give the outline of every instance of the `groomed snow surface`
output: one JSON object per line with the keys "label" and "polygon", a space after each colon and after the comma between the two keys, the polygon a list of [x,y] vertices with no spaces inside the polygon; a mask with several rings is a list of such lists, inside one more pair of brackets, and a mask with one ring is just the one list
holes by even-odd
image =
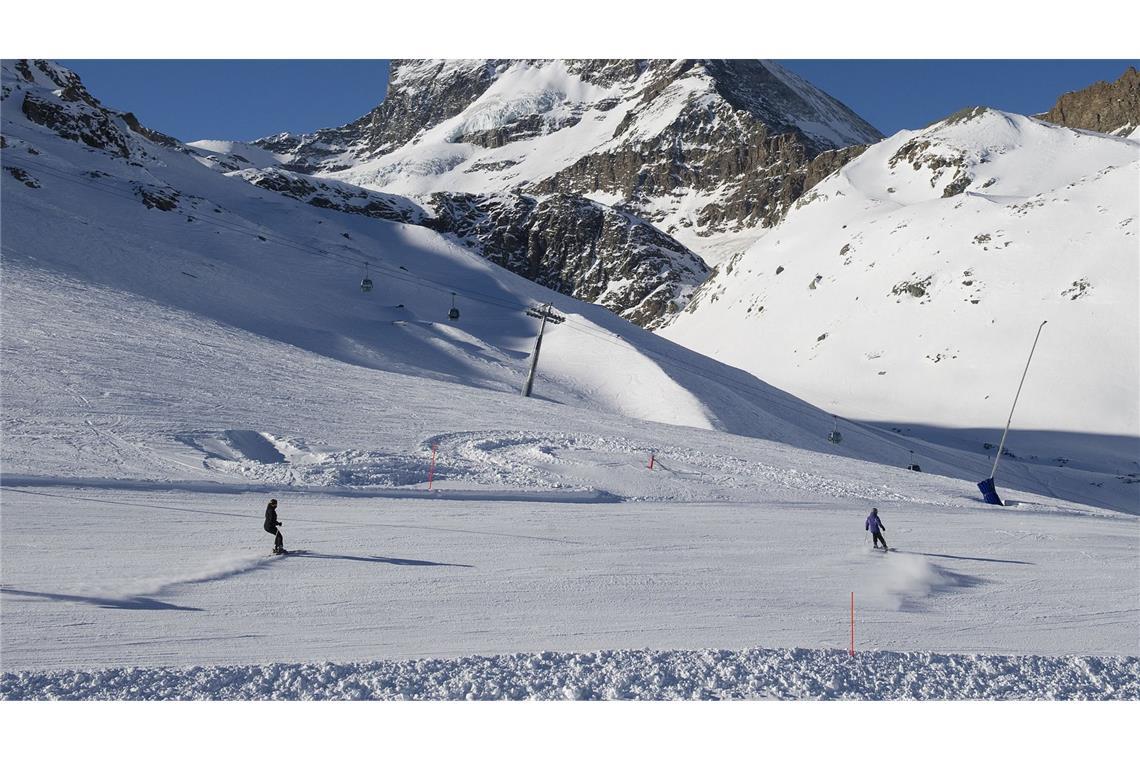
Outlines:
{"label": "groomed snow surface", "polygon": [[[193,157],[153,147],[140,166],[60,138],[5,107],[5,167],[24,168],[33,184],[3,172],[3,507],[0,651],[4,698],[448,696],[502,696],[1135,698],[1140,547],[1133,483],[1103,484],[1080,466],[1036,468],[1012,460],[998,476],[1004,507],[982,505],[973,481],[988,473],[987,456],[851,425],[840,448],[825,442],[831,416],[757,379],[516,277],[426,230],[307,206],[203,167]],[[524,307],[549,300],[568,320],[548,331],[533,399],[518,394],[537,328]],[[269,494],[278,497],[289,556],[272,558],[261,517]],[[878,555],[867,546],[862,519],[878,506],[896,552]],[[847,659],[850,592],[856,592],[856,659]],[[146,188],[178,199],[166,212],[139,200]],[[461,291],[462,320],[445,322],[452,287]],[[366,259],[378,287],[366,295],[358,287]],[[906,470],[909,448],[922,460],[923,473]],[[426,485],[434,446],[437,457],[431,492]]]}
{"label": "groomed snow surface", "polygon": [[[914,698],[1122,698],[1135,690],[1137,533],[1133,516],[1068,513],[1048,508],[997,510],[822,494],[805,481],[755,488],[755,497],[710,503],[619,502],[578,504],[498,501],[495,491],[403,499],[279,492],[286,545],[298,553],[274,558],[260,526],[263,496],[182,492],[8,486],[4,488],[3,696],[16,699],[112,697],[277,696],[304,698],[436,697],[492,697],[568,696],[593,697],[708,697]],[[884,555],[869,548],[861,523],[871,504],[880,506],[895,551]],[[590,467],[611,469],[611,483],[651,472],[629,456],[595,457]],[[548,469],[574,472],[587,452],[548,448]],[[856,673],[848,659],[851,591],[855,592]],[[657,473],[666,483],[686,472],[675,460]],[[903,651],[975,653],[978,657],[890,654]],[[595,675],[577,653],[600,651]],[[651,676],[654,662],[665,668],[659,682]],[[343,685],[320,682],[343,673]],[[767,456],[782,468],[778,449]]]}
{"label": "groomed snow surface", "polygon": [[14,699],[180,700],[516,700],[863,699],[1021,699],[1092,700],[1140,698],[1140,658],[1055,657],[1015,657],[886,652],[850,653],[836,650],[748,649],[744,650],[608,650],[583,654],[550,652],[479,657],[338,664],[278,664],[255,666],[136,669],[132,668],[0,675],[0,697]]}

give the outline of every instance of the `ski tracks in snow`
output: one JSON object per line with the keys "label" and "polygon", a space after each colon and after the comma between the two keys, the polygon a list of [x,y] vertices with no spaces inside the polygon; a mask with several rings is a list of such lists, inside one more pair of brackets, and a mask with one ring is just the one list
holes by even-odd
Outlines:
{"label": "ski tracks in snow", "polygon": [[[457,431],[425,439],[421,448],[429,452],[434,444],[439,450],[438,476],[495,485],[559,488],[603,488],[630,501],[662,501],[709,500],[709,494],[728,499],[733,492],[801,492],[838,498],[885,501],[909,501],[913,500],[887,487],[829,478],[792,468],[770,465],[733,456],[707,453],[692,447],[653,444],[618,435],[612,436],[509,430]],[[654,458],[654,471],[648,468],[651,454]]]}

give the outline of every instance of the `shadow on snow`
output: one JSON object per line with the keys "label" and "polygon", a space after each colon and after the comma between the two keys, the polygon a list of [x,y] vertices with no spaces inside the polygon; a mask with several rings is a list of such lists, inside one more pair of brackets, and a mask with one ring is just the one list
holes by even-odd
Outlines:
{"label": "shadow on snow", "polygon": [[1034,563],[1026,561],[1003,559],[974,557],[920,552],[895,549],[894,553],[906,554],[937,558],[995,563],[1027,565],[1033,565]]}
{"label": "shadow on snow", "polygon": [[200,608],[183,606],[159,601],[147,596],[140,595],[121,597],[104,597],[73,595],[2,588],[0,593],[51,601],[72,602],[87,604],[107,609],[140,610],[151,610],[204,611]]}
{"label": "shadow on snow", "polygon": [[359,556],[331,554],[303,550],[290,552],[284,556],[287,558],[291,557],[344,560],[379,563],[404,566],[460,567],[472,569],[473,565],[465,564],[436,562],[424,560],[374,556],[363,557]]}

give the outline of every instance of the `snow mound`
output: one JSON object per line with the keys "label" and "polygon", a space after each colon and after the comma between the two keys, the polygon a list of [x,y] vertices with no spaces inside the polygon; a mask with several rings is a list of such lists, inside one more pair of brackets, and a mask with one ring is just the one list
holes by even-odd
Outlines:
{"label": "snow mound", "polygon": [[300,438],[280,437],[254,431],[228,430],[218,433],[189,433],[176,436],[177,441],[204,455],[201,463],[203,468],[239,476],[257,482],[291,486],[353,487],[358,486],[394,487],[421,483],[427,481],[427,462],[423,457],[392,452],[354,449],[340,450],[310,444]]}
{"label": "snow mound", "polygon": [[738,650],[608,650],[586,653],[543,652],[460,658],[337,664],[330,663],[172,668],[122,668],[88,671],[17,672],[0,675],[0,699],[11,700],[283,700],[618,700],[797,699],[910,700],[969,699],[1134,700],[1140,698],[1140,657],[1070,657],[951,655],[881,651],[850,654],[840,650],[780,649]]}

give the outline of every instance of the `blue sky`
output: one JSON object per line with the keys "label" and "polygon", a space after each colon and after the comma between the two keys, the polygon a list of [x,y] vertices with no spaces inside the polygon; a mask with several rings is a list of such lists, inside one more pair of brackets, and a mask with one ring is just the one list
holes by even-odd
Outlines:
{"label": "blue sky", "polygon": [[[187,141],[205,138],[248,140],[282,131],[303,132],[345,124],[364,114],[382,100],[387,82],[387,60],[62,60],[78,73],[95,96],[114,109],[133,111],[144,124]],[[779,62],[833,95],[887,135],[904,128],[919,128],[964,107],[982,104],[1027,115],[1048,110],[1063,92],[1081,88],[1098,80],[1115,80],[1134,61],[1120,60],[783,60]]]}
{"label": "blue sky", "polygon": [[1081,89],[1099,80],[1114,81],[1131,65],[1138,65],[1138,61],[1114,60],[782,60],[782,64],[838,99],[888,136],[901,129],[921,128],[962,108],[979,105],[1030,115],[1049,110],[1063,92]]}

